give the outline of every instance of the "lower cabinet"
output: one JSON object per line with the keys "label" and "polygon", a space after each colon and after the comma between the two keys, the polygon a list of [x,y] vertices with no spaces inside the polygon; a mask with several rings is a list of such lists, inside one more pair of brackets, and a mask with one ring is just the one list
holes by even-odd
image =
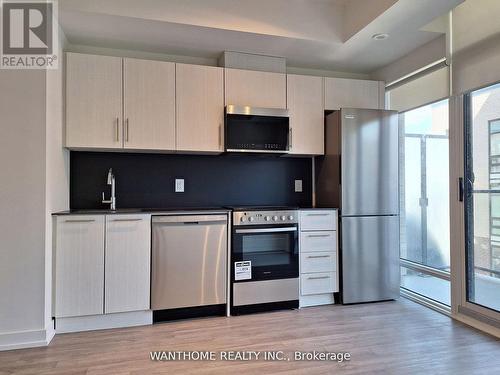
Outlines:
{"label": "lower cabinet", "polygon": [[116,215],[65,215],[56,217],[55,248],[55,286],[54,310],[56,318],[74,317],[133,311],[150,310],[150,215],[145,214],[131,215]]}
{"label": "lower cabinet", "polygon": [[55,277],[55,317],[67,317],[102,314],[104,310],[103,306],[104,296],[104,254],[105,220],[104,216],[97,216],[84,215],[80,216],[58,216],[56,226]]}
{"label": "lower cabinet", "polygon": [[144,310],[150,309],[150,248],[151,234],[150,215],[111,215],[106,217],[105,266],[104,277],[105,281],[104,304],[104,313],[110,313]]}
{"label": "lower cabinet", "polygon": [[303,307],[330,304],[334,303],[334,293],[339,291],[338,284],[338,261],[337,238],[337,210],[329,209],[312,209],[308,210],[302,210],[300,214],[299,226],[300,232],[299,236],[300,268],[300,306]]}

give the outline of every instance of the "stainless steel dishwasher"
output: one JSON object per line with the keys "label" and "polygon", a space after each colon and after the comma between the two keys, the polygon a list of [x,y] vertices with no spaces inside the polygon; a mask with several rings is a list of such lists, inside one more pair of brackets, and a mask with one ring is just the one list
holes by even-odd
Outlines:
{"label": "stainless steel dishwasher", "polygon": [[153,216],[152,221],[152,277],[151,306],[152,310],[177,309],[222,304],[226,303],[227,244],[227,216],[222,214],[211,214],[191,215]]}

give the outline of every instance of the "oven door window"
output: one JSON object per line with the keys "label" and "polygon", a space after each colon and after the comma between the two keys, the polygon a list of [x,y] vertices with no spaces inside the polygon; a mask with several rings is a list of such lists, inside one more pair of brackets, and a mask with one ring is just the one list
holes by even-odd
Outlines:
{"label": "oven door window", "polygon": [[252,228],[256,232],[248,232],[245,228],[240,234],[238,228],[235,232],[233,249],[234,261],[251,261],[252,267],[252,281],[261,280],[283,278],[298,277],[298,263],[297,228],[293,226],[293,230],[286,230],[286,228],[279,232],[265,232],[266,228]]}

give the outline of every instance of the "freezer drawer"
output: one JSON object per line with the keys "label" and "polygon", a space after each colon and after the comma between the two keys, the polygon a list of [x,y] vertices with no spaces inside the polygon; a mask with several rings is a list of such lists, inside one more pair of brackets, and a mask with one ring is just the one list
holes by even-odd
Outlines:
{"label": "freezer drawer", "polygon": [[184,215],[182,216],[160,216],[152,218],[152,275],[151,306],[152,310],[157,310],[222,304],[226,303],[227,216],[223,215]]}
{"label": "freezer drawer", "polygon": [[343,304],[352,303],[376,301],[395,299],[399,297],[400,278],[399,255],[399,216],[371,216],[369,217],[343,217],[341,221],[342,231],[342,294]]}

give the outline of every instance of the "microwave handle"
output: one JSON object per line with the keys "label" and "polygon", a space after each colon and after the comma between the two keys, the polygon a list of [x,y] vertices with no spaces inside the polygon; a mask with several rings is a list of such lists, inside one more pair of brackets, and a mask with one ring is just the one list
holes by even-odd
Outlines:
{"label": "microwave handle", "polygon": [[289,130],[289,150],[293,149],[292,148],[293,134],[293,128],[290,127]]}

